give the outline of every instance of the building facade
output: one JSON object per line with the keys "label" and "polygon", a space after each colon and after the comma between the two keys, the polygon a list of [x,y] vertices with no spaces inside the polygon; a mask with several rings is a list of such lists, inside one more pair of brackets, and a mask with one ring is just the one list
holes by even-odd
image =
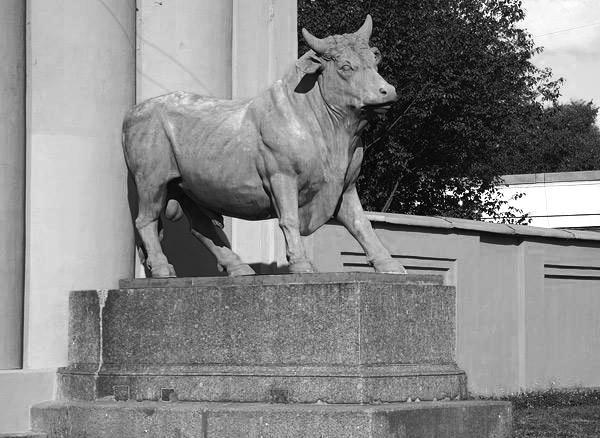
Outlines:
{"label": "building facade", "polygon": [[[136,269],[134,235],[128,197],[128,179],[121,146],[121,122],[126,111],[139,101],[172,91],[183,90],[225,98],[252,96],[271,83],[297,58],[296,0],[3,0],[0,4],[0,181],[0,252],[3,262],[0,267],[0,384],[4,389],[0,399],[0,432],[27,429],[27,406],[34,402],[53,398],[55,369],[67,363],[67,318],[69,290],[115,288],[119,279],[133,276]],[[255,224],[233,220],[226,225],[238,249],[264,247],[263,251],[252,251],[250,261],[270,264],[274,256],[273,245],[264,244],[275,240],[274,223]],[[204,257],[198,244],[191,245],[186,224],[182,221],[166,232],[169,237],[165,245],[186,261]],[[203,274],[201,261],[188,267],[181,265],[182,275]]]}

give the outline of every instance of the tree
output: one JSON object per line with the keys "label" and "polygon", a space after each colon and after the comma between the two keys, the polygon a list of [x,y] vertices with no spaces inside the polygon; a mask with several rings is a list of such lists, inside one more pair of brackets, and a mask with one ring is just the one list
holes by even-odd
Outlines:
{"label": "tree", "polygon": [[[426,215],[442,215],[478,219],[497,210],[501,203],[495,185],[500,174],[499,158],[502,154],[502,146],[518,121],[533,108],[558,97],[559,81],[552,81],[549,70],[539,70],[530,61],[537,51],[529,34],[516,25],[524,16],[519,0],[299,0],[299,24],[318,37],[355,31],[369,12],[374,18],[374,29],[371,44],[378,47],[384,56],[380,69],[381,75],[398,88],[399,101],[381,123],[364,133],[365,157],[358,189],[366,209]],[[300,36],[300,53],[308,49]]]}
{"label": "tree", "polygon": [[598,114],[598,107],[594,106],[592,102],[575,101],[568,104],[559,104],[543,108],[532,107],[530,116],[515,130],[511,147],[504,150],[504,155],[500,157],[503,168],[503,173],[508,174],[576,171],[600,169],[600,130],[595,122]]}

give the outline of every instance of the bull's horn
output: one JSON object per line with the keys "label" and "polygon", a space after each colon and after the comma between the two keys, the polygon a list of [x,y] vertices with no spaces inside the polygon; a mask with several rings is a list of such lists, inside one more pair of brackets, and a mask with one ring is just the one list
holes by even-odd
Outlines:
{"label": "bull's horn", "polygon": [[320,39],[316,37],[311,34],[303,27],[302,32],[303,36],[309,47],[317,53],[320,54],[324,53],[328,48],[328,44],[325,39]]}
{"label": "bull's horn", "polygon": [[373,27],[372,18],[370,14],[368,14],[364,23],[359,30],[355,32],[355,34],[361,36],[367,40],[365,41],[369,41],[372,31]]}

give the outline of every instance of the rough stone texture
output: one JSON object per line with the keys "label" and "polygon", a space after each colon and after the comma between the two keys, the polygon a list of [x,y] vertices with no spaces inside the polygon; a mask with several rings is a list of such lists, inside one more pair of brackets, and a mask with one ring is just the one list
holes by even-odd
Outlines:
{"label": "rough stone texture", "polygon": [[501,402],[433,402],[369,405],[259,404],[246,403],[116,402],[94,402],[51,402],[34,406],[32,410],[33,429],[46,431],[49,438],[96,438],[123,437],[190,438],[194,437],[217,438],[244,438],[248,437],[277,438],[319,437],[332,438],[509,438],[511,434],[511,403]]}
{"label": "rough stone texture", "polygon": [[326,273],[317,273],[251,276],[237,277],[197,277],[175,278],[151,278],[123,279],[118,283],[121,289],[160,287],[220,286],[280,285],[301,283],[301,284],[346,282],[355,281],[375,281],[379,283],[412,284],[443,284],[443,275],[433,275],[411,274],[403,275],[385,274],[366,272],[328,272]]}
{"label": "rough stone texture", "polygon": [[0,438],[47,438],[47,434],[45,433],[25,432],[21,432],[19,433],[0,433]]}
{"label": "rough stone texture", "polygon": [[71,398],[89,400],[115,395],[115,386],[127,387],[129,400],[159,400],[162,388],[172,388],[178,399],[184,401],[229,401],[240,402],[251,401],[268,402],[273,399],[273,391],[284,391],[286,401],[309,403],[320,401],[331,403],[369,403],[383,401],[403,401],[409,398],[425,400],[465,397],[465,374],[453,366],[426,366],[404,367],[398,366],[381,369],[332,367],[326,370],[310,368],[225,368],[212,367],[194,371],[178,368],[119,370],[111,374],[107,369],[96,378],[92,374],[80,375],[69,372],[59,373],[60,398]]}
{"label": "rough stone texture", "polygon": [[116,290],[102,293],[93,291],[76,292],[71,295],[71,326],[70,365],[59,373],[59,397],[89,400],[114,395],[114,385],[129,386],[130,399],[159,400],[161,388],[172,388],[180,400],[266,402],[272,399],[272,390],[283,390],[290,401],[311,403],[320,400],[334,403],[391,402],[415,398],[427,400],[464,395],[465,376],[454,364],[455,337],[454,330],[454,288],[441,285],[439,277],[399,276],[367,273],[270,276],[238,279],[206,279],[138,280],[128,285],[161,285]]}
{"label": "rough stone texture", "polygon": [[454,288],[441,285],[439,277],[400,277],[358,273],[297,276],[278,276],[244,279],[204,279],[144,280],[129,283],[129,288],[111,291],[84,291],[71,294],[71,327],[70,366],[59,371],[59,401],[42,403],[32,408],[32,430],[46,432],[49,438],[159,437],[164,438],[283,438],[287,437],[356,438],[508,438],[511,433],[511,407],[508,402],[450,402],[388,403],[418,398],[422,400],[464,397],[467,377],[454,364]]}
{"label": "rough stone texture", "polygon": [[76,297],[72,294],[69,300],[69,340],[68,357],[69,363],[98,364],[100,360],[101,349],[100,340],[100,304],[102,292],[94,291],[81,291]]}

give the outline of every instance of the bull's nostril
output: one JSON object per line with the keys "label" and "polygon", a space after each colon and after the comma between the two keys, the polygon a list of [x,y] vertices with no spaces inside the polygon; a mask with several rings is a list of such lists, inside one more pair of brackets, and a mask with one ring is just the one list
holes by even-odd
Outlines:
{"label": "bull's nostril", "polygon": [[380,88],[379,90],[382,95],[387,95],[387,90],[386,92],[385,88]]}

